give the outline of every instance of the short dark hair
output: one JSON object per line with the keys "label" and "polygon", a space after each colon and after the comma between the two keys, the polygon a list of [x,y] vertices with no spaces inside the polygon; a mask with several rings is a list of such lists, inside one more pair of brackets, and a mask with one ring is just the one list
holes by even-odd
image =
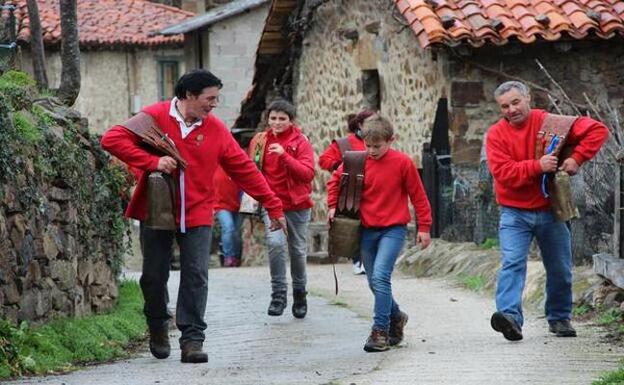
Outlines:
{"label": "short dark hair", "polygon": [[220,79],[210,72],[203,69],[195,69],[181,76],[178,80],[175,86],[175,96],[179,99],[186,99],[186,94],[188,92],[196,96],[202,93],[205,88],[214,87],[221,89],[224,86]]}
{"label": "short dark hair", "polygon": [[279,99],[271,102],[267,108],[267,118],[271,111],[282,112],[288,115],[290,120],[293,120],[296,116],[296,110],[293,104],[283,99]]}

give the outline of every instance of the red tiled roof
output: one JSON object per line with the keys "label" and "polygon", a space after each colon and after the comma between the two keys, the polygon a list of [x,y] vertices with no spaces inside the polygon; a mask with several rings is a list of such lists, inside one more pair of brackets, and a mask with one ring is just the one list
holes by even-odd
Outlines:
{"label": "red tiled roof", "polygon": [[532,43],[539,38],[549,41],[559,40],[564,34],[575,39],[581,39],[591,35],[604,39],[608,39],[616,35],[624,36],[624,1],[617,0],[431,0],[393,0],[415,34],[420,45],[425,48],[435,44],[458,45],[466,42],[476,47],[489,43],[500,45],[506,44],[510,39],[516,39],[524,43]]}
{"label": "red tiled roof", "polygon": [[[183,43],[183,35],[162,36],[154,34],[167,26],[180,22],[196,15],[177,8],[141,0],[77,0],[80,47],[92,48],[128,46],[154,46],[178,44]],[[59,0],[38,0],[39,12],[46,46],[60,44],[61,34],[59,7]],[[28,12],[25,0],[12,1],[17,6],[16,15],[18,30],[18,41],[30,42],[30,33]]]}

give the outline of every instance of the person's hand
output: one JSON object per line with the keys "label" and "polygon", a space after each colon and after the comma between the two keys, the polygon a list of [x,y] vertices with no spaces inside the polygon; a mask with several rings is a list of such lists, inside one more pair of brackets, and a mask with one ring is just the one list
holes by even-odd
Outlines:
{"label": "person's hand", "polygon": [[421,250],[423,250],[428,247],[431,241],[431,237],[429,232],[418,232],[416,236],[416,246],[421,246]]}
{"label": "person's hand", "polygon": [[557,169],[558,158],[552,155],[543,155],[539,160],[542,171],[545,173],[555,172]]}
{"label": "person's hand", "polygon": [[281,145],[277,143],[274,143],[269,145],[268,150],[269,153],[273,153],[278,155],[281,156],[285,151],[283,147]]}
{"label": "person's hand", "polygon": [[176,160],[169,156],[164,156],[160,158],[159,159],[157,167],[157,170],[163,172],[167,174],[171,174],[177,168],[177,164]]}
{"label": "person's hand", "polygon": [[330,208],[327,215],[328,215],[328,223],[331,223],[333,220],[335,216],[336,209],[334,208]]}
{"label": "person's hand", "polygon": [[570,158],[565,159],[561,166],[560,165],[559,170],[564,171],[570,175],[575,175],[577,174],[580,167],[576,161],[575,159],[570,157]]}
{"label": "person's hand", "polygon": [[281,229],[283,230],[285,235],[287,235],[287,226],[286,221],[284,217],[281,217],[276,219],[272,218],[270,221],[270,225],[269,230],[272,231],[276,231]]}

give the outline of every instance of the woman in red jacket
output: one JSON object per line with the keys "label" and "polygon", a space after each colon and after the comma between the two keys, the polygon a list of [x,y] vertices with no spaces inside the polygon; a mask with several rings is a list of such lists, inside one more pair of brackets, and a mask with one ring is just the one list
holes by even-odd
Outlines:
{"label": "woman in red jacket", "polygon": [[[342,163],[343,155],[343,151],[366,151],[365,143],[362,138],[362,125],[365,119],[373,115],[374,111],[365,109],[356,114],[349,116],[347,130],[351,133],[346,137],[334,140],[324,153],[319,158],[319,164],[322,169],[332,172],[336,170]],[[365,274],[365,269],[360,257],[353,257],[353,274],[358,275]],[[342,149],[338,142],[342,140],[347,146]]]}
{"label": "woman in red jacket", "polygon": [[[269,231],[269,218],[264,209],[262,215],[267,229],[266,237],[270,266],[272,297],[267,314],[274,316],[281,316],[287,304],[287,280],[286,276],[287,248],[290,261],[293,295],[292,313],[297,318],[304,318],[307,312],[306,287],[307,234],[313,202],[311,198],[312,182],[315,174],[313,149],[310,143],[293,121],[295,117],[295,107],[285,100],[278,100],[271,103],[268,108],[268,130],[257,135],[250,147],[251,156],[257,163],[271,188],[282,202],[287,224],[287,237],[282,231]],[[256,145],[259,141],[265,145]],[[264,140],[258,140],[259,135]]]}

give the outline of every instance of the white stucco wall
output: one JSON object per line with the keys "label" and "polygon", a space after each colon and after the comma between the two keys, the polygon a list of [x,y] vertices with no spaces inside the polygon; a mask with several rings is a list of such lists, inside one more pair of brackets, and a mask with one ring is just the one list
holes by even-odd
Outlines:
{"label": "white stucco wall", "polygon": [[254,64],[257,47],[268,12],[268,4],[267,4],[236,16],[231,17],[211,26],[209,36],[209,62],[205,66],[223,81],[224,86],[221,92],[222,99],[219,107],[215,109],[215,114],[223,120],[231,128],[240,111],[241,102],[251,86],[254,73]]}
{"label": "white stucco wall", "polygon": [[[134,101],[138,102],[138,108],[151,104],[159,100],[159,73],[158,58],[175,58],[179,60],[179,75],[185,72],[182,48],[161,50],[141,49],[130,51],[81,51],[81,87],[79,95],[74,106],[84,117],[88,118],[90,132],[101,133],[113,125],[122,122],[131,116]],[[58,52],[46,52],[46,65],[50,88],[58,88],[60,83],[61,67],[60,56]],[[22,62],[22,69],[32,74],[31,55],[25,51]]]}

